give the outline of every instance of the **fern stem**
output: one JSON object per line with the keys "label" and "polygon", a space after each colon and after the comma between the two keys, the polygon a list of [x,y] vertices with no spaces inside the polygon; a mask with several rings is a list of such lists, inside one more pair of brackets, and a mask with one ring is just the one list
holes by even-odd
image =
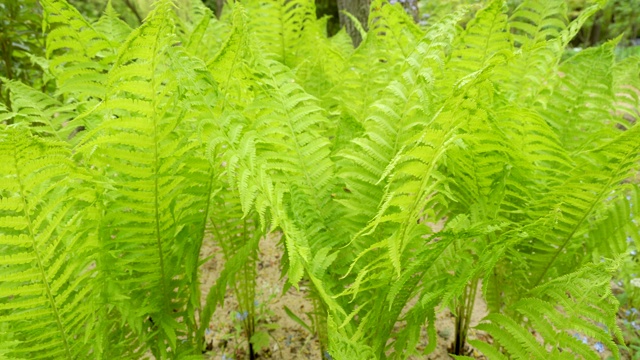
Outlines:
{"label": "fern stem", "polygon": [[[161,232],[160,231],[160,219],[159,184],[159,155],[158,144],[159,140],[158,133],[158,123],[157,104],[154,104],[152,117],[153,121],[154,162],[153,176],[154,184],[154,199],[155,221],[155,234],[159,261],[160,273],[160,286],[161,296],[163,301],[162,306],[162,311],[166,314],[171,314],[170,310],[167,305],[170,305],[170,301],[167,300],[167,288],[165,280],[165,267],[163,253]],[[157,92],[155,76],[151,76],[151,86],[154,96]],[[153,47],[153,54],[157,54],[158,48],[158,38],[156,35]],[[151,68],[156,70],[156,56],[154,56],[152,61]],[[161,353],[164,354],[166,350],[164,346],[160,346]]]}
{"label": "fern stem", "polygon": [[[209,169],[210,173],[209,180],[206,193],[208,197],[202,222],[201,238],[197,247],[197,254],[200,254],[206,233],[207,225],[209,218],[210,206],[212,201],[211,197],[215,173],[212,165]],[[197,313],[201,328],[208,327],[209,318],[203,321],[202,316],[202,305],[200,301],[198,301]],[[200,283],[198,280],[198,265],[193,270],[192,280],[194,278],[197,285],[197,289],[196,293],[191,295],[199,296],[200,290]],[[204,337],[199,336],[195,341],[198,349],[202,349],[204,344]],[[196,328],[196,334],[202,333]],[[193,332],[189,331],[189,335]]]}
{"label": "fern stem", "polygon": [[455,342],[452,350],[455,355],[463,355],[465,345],[475,302],[479,279],[475,277],[466,287],[463,295],[458,301],[457,309]]}
{"label": "fern stem", "polygon": [[285,34],[287,33],[285,28],[285,24],[284,20],[286,15],[287,14],[283,13],[284,5],[287,2],[283,0],[280,1],[281,5],[280,7],[279,5],[280,16],[278,17],[280,20],[281,35],[282,57],[282,62],[285,66],[287,65],[286,58],[286,51]]}
{"label": "fern stem", "polygon": [[326,323],[327,325],[327,319],[326,312],[323,301],[317,291],[316,286],[312,281],[311,284],[311,289],[310,296],[314,310],[313,314],[314,320],[314,329],[319,341],[320,359],[325,359],[325,352],[328,347],[328,337]]}
{"label": "fern stem", "polygon": [[468,297],[468,302],[466,306],[467,313],[465,319],[464,338],[465,342],[467,337],[469,327],[470,329],[471,318],[473,313],[478,286],[479,279],[475,278],[471,283],[470,295]]}
{"label": "fern stem", "polygon": [[[250,255],[249,261],[243,266],[242,273],[243,278],[240,285],[241,291],[238,295],[242,311],[246,311],[247,315],[243,321],[249,350],[250,360],[255,360],[255,355],[253,345],[251,342],[255,329],[254,330],[255,320],[255,309],[254,305],[255,291],[255,271],[250,271],[255,269],[255,256]],[[243,245],[249,242],[248,234],[249,230],[249,227],[246,216],[243,220]]]}

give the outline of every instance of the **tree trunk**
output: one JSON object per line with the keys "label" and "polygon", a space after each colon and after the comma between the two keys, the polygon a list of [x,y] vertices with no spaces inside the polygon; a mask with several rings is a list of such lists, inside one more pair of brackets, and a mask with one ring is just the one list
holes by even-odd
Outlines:
{"label": "tree trunk", "polygon": [[339,12],[338,7],[336,0],[315,0],[317,18],[319,19],[325,16],[329,16],[330,17],[327,22],[327,32],[328,36],[332,36],[336,34],[341,28]]}
{"label": "tree trunk", "polygon": [[218,19],[221,17],[222,12],[224,4],[224,0],[216,0],[216,14],[215,14]]}
{"label": "tree trunk", "polygon": [[[354,25],[353,21],[342,12],[344,11],[348,12],[358,19],[365,30],[368,30],[368,25],[369,9],[371,0],[337,0],[340,13],[340,25],[346,27],[347,32],[351,37],[356,48],[362,40],[362,38]],[[401,3],[407,13],[417,22],[419,18],[418,0],[389,0],[389,4]]]}
{"label": "tree trunk", "polygon": [[391,0],[390,3],[401,2],[407,13],[412,17],[415,22],[419,22],[419,15],[418,0],[408,0],[400,1],[396,0],[396,1]]}
{"label": "tree trunk", "polygon": [[341,26],[345,26],[347,33],[351,36],[354,46],[356,47],[361,43],[362,39],[352,20],[343,12],[345,11],[356,17],[366,31],[368,28],[367,23],[369,12],[370,0],[338,0],[338,7],[340,11],[339,17]]}

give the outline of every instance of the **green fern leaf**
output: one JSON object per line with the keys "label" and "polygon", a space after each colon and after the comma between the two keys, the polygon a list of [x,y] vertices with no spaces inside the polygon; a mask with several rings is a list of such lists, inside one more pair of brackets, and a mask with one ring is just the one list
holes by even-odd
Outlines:
{"label": "green fern leaf", "polygon": [[96,30],[108,38],[112,48],[116,49],[125,41],[132,30],[129,25],[120,19],[118,14],[113,7],[111,0],[109,0],[103,14],[94,25]]}
{"label": "green fern leaf", "polygon": [[83,342],[85,337],[92,337],[93,331],[90,326],[94,318],[95,309],[92,304],[95,288],[89,266],[93,259],[96,243],[96,234],[91,228],[92,222],[83,209],[91,205],[92,195],[88,187],[80,182],[70,156],[69,147],[64,143],[32,137],[26,128],[0,128],[0,172],[5,180],[0,191],[0,246],[3,254],[0,258],[2,285],[0,292],[0,325],[5,339],[8,331],[10,341],[17,341],[21,344],[7,350],[10,358],[59,358],[72,359],[89,357],[92,350],[90,343]]}
{"label": "green fern leaf", "polygon": [[47,57],[50,61],[49,68],[52,74],[56,77],[59,93],[68,95],[82,101],[92,98],[102,99],[104,95],[105,74],[115,53],[115,49],[107,37],[95,30],[93,26],[85,20],[79,12],[64,0],[43,0],[42,4],[45,12],[44,25],[48,32],[46,51]]}
{"label": "green fern leaf", "polygon": [[[174,17],[169,1],[160,2],[142,26],[130,34],[108,75],[106,95],[102,103],[92,112],[103,121],[87,133],[77,150],[83,160],[93,168],[96,178],[107,183],[105,199],[111,204],[104,209],[106,228],[103,235],[105,250],[118,255],[104,270],[111,272],[110,294],[117,309],[125,315],[128,325],[144,339],[150,339],[153,352],[158,356],[166,356],[168,347],[176,354],[194,352],[189,342],[178,344],[178,337],[186,335],[195,325],[195,302],[199,295],[196,270],[212,189],[212,168],[202,159],[201,144],[190,137],[203,113],[208,95],[202,90],[213,86],[203,63],[190,57],[174,45],[175,38],[166,35],[172,31]],[[130,298],[125,304],[120,293]],[[190,209],[203,210],[194,215]],[[129,312],[134,303],[135,312]],[[186,104],[183,99],[193,99]]]}
{"label": "green fern leaf", "polygon": [[16,81],[7,81],[5,83],[10,92],[11,98],[11,104],[13,111],[10,118],[16,123],[22,123],[29,127],[32,131],[40,136],[52,137],[58,140],[68,140],[72,138],[77,129],[72,120],[75,115],[73,111],[74,106],[64,106],[56,99]]}
{"label": "green fern leaf", "polygon": [[[458,45],[454,48],[448,66],[454,68],[464,76],[497,61],[503,61],[511,56],[512,48],[510,35],[507,28],[507,16],[505,13],[505,3],[501,0],[494,0],[487,7],[477,13],[475,17],[467,26],[465,31],[458,39]],[[495,57],[500,60],[491,59]]]}
{"label": "green fern leaf", "polygon": [[[587,265],[577,271],[549,282],[543,286],[533,289],[528,296],[513,305],[515,310],[527,319],[525,328],[509,317],[496,314],[489,315],[477,328],[489,332],[505,351],[515,358],[572,358],[599,359],[598,354],[591,348],[573,337],[574,333],[584,334],[601,342],[618,358],[620,353],[611,336],[621,340],[621,334],[616,325],[615,315],[618,303],[611,292],[609,284],[609,270],[602,265]],[[533,336],[526,328],[535,329],[539,335],[540,340]],[[486,346],[482,346],[489,354],[493,353]]]}

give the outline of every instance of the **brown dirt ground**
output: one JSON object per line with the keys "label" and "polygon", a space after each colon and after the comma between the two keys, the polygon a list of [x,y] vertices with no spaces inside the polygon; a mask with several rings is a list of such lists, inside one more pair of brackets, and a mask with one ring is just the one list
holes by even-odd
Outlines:
{"label": "brown dirt ground", "polygon": [[[280,276],[280,259],[282,251],[278,249],[278,237],[271,236],[261,241],[256,294],[257,300],[261,303],[266,302],[271,313],[266,316],[267,322],[280,325],[277,329],[270,331],[271,339],[270,347],[260,353],[260,358],[267,359],[320,359],[319,341],[287,315],[284,310],[285,305],[299,315],[312,310],[311,302],[305,297],[305,288],[301,287],[299,292],[293,288],[281,295],[284,283]],[[236,329],[238,322],[235,318],[235,313],[238,309],[238,303],[230,290],[225,297],[224,306],[217,308],[209,327],[211,331],[206,333],[206,342],[213,344],[213,350],[207,354],[207,359],[222,359],[225,354],[227,359],[231,358],[237,360],[248,358],[246,348],[246,342],[240,330]],[[202,267],[202,300],[203,304],[210,287],[213,286],[224,264],[221,249],[210,243],[203,246],[202,256],[216,255]]]}
{"label": "brown dirt ground", "polygon": [[[263,313],[261,323],[275,325],[275,329],[269,330],[270,340],[269,348],[258,353],[260,359],[295,360],[299,359],[322,360],[318,339],[289,317],[284,310],[285,305],[306,321],[309,320],[302,315],[312,310],[312,304],[306,296],[308,289],[301,285],[299,291],[292,287],[282,295],[282,291],[285,281],[281,278],[280,265],[282,252],[278,234],[262,240],[260,244],[256,298],[267,310]],[[238,321],[234,318],[239,306],[232,291],[227,291],[224,306],[217,308],[205,337],[212,350],[205,354],[205,359],[216,360],[239,360],[248,359],[247,346]],[[454,317],[448,309],[444,309],[437,314],[436,327],[438,334],[438,343],[435,351],[425,357],[421,356],[409,357],[410,360],[427,360],[450,359],[447,351],[454,339]],[[202,301],[203,305],[209,290],[214,284],[224,265],[222,250],[209,239],[203,246],[201,253],[201,259],[213,255],[212,259],[203,265],[201,270],[202,292]],[[490,336],[473,328],[487,315],[487,306],[482,296],[480,283],[475,302],[468,338],[492,342]],[[477,359],[487,359],[472,348],[468,348],[467,355]],[[418,351],[426,348],[427,333],[423,328],[422,342],[418,344]],[[601,359],[607,359],[613,354],[607,350],[601,354]],[[622,353],[622,359],[630,359],[628,354]],[[588,338],[589,345],[593,346],[595,342]]]}
{"label": "brown dirt ground", "polygon": [[[285,305],[306,321],[302,314],[313,309],[306,295],[307,291],[302,285],[299,292],[294,288],[289,289],[285,294],[281,294],[284,282],[280,275],[280,259],[282,252],[278,244],[279,236],[272,236],[261,241],[256,296],[260,303],[265,302],[269,310],[265,317],[266,322],[279,325],[276,329],[270,330],[271,340],[269,348],[259,354],[261,359],[280,359],[284,360],[305,359],[321,360],[318,340],[286,314],[284,310]],[[232,292],[228,290],[223,307],[217,308],[206,335],[206,343],[211,344],[212,350],[206,354],[206,359],[232,359],[239,360],[247,358],[246,343],[235,317],[238,304]],[[203,247],[201,254],[202,258],[213,255],[212,259],[202,266],[202,299],[203,303],[209,290],[214,284],[224,264],[221,249],[209,241]],[[443,310],[437,315],[436,326],[439,338],[436,350],[425,359],[449,359],[447,348],[452,343],[454,335],[454,318],[448,310]],[[476,325],[486,314],[486,306],[478,290],[471,326]],[[472,329],[469,335],[470,339],[482,338],[487,336]],[[426,345],[426,331],[423,332],[424,343],[419,344],[418,349],[423,349]],[[469,356],[482,359],[478,353],[470,349]],[[424,359],[424,357],[415,357],[411,359]]]}

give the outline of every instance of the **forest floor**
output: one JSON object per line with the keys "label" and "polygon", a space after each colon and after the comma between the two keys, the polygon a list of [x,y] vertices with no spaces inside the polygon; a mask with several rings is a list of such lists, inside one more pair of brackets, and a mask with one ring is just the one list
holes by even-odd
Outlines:
{"label": "forest floor", "polygon": [[[292,287],[286,293],[281,294],[285,280],[281,277],[280,266],[282,250],[278,246],[279,236],[272,236],[260,242],[256,296],[264,312],[258,315],[261,324],[276,324],[275,329],[269,330],[270,338],[270,346],[259,353],[259,359],[278,359],[287,360],[300,359],[321,360],[321,356],[318,339],[289,317],[284,310],[285,305],[304,320],[308,321],[304,313],[312,311],[312,305],[307,296],[308,289],[301,285],[299,291]],[[237,360],[248,359],[246,340],[241,329],[241,323],[238,319],[238,303],[232,291],[228,291],[225,297],[224,306],[217,308],[209,327],[210,331],[206,331],[206,342],[211,350],[207,354],[207,359],[233,359]],[[454,341],[454,318],[447,309],[438,313],[436,323],[438,338],[438,345],[435,351],[426,357],[415,357],[409,359],[449,359],[447,347]],[[213,255],[212,259],[202,266],[202,296],[203,304],[209,290],[214,284],[224,265],[222,250],[209,242],[202,248],[201,259]],[[479,290],[470,326],[477,325],[486,314],[486,306]],[[469,338],[487,340],[487,335],[474,329],[470,329]],[[427,335],[425,329],[421,338],[425,340],[418,345],[418,351],[426,347]],[[485,359],[471,348],[467,355],[480,359]]]}
{"label": "forest floor", "polygon": [[[292,287],[286,293],[281,294],[285,281],[281,276],[280,266],[282,251],[279,241],[280,236],[271,236],[260,242],[260,248],[256,294],[256,300],[260,305],[261,313],[257,311],[258,329],[270,327],[268,331],[270,338],[269,347],[259,352],[257,359],[303,360],[322,360],[318,339],[287,315],[284,309],[285,305],[305,321],[310,321],[304,314],[313,310],[311,301],[307,298],[308,290],[305,286],[300,286],[300,292]],[[204,355],[207,360],[241,360],[248,359],[247,343],[242,330],[238,310],[238,303],[232,291],[226,291],[224,306],[217,308],[205,336],[209,351]],[[454,318],[448,309],[443,309],[437,314],[436,325],[438,337],[436,350],[427,356],[410,357],[411,360],[425,360],[450,359],[448,349],[454,341]],[[222,250],[208,241],[202,247],[201,258],[213,257],[202,266],[202,303],[206,298],[208,291],[214,284],[224,265]],[[468,338],[492,342],[491,337],[483,332],[473,329],[488,312],[481,291],[477,291]],[[466,355],[478,359],[487,359],[472,348],[467,348]],[[423,350],[427,344],[427,331],[423,329],[422,340],[418,345],[418,351]],[[606,351],[600,355],[602,359],[608,359],[612,352]],[[585,338],[592,346],[593,341]],[[623,359],[630,358],[623,354]]]}

